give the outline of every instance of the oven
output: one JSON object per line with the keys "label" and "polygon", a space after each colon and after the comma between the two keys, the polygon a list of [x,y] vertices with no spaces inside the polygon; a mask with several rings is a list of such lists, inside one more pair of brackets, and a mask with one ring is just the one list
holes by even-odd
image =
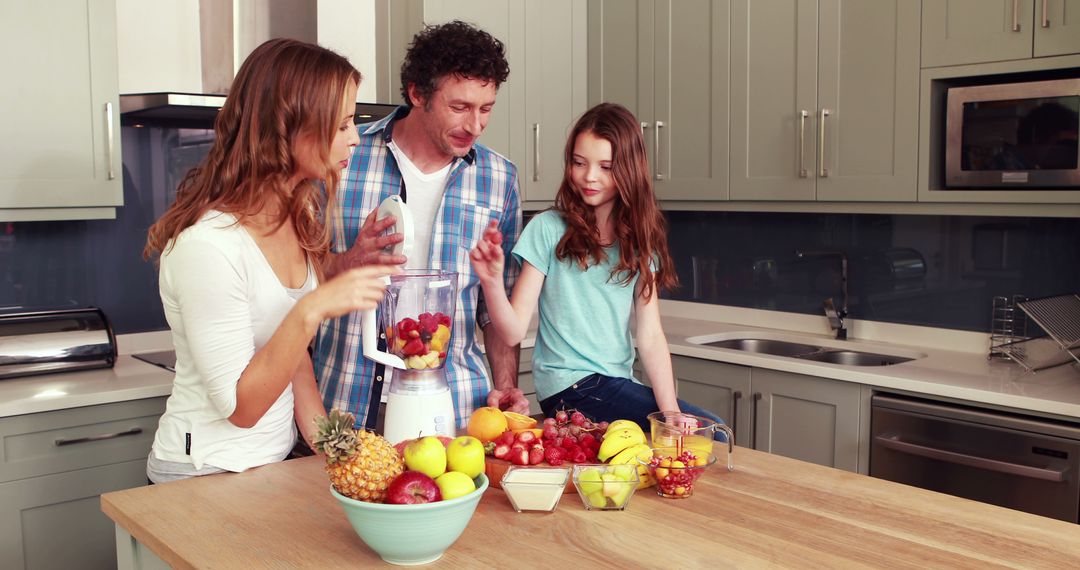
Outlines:
{"label": "oven", "polygon": [[870,476],[1075,523],[1080,521],[1080,424],[889,394],[877,394],[872,398]]}

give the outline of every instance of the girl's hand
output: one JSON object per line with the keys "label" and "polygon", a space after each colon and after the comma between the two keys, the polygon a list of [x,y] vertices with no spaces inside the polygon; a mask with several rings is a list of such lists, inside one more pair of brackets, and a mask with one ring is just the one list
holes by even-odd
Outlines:
{"label": "girl's hand", "polygon": [[493,220],[485,230],[482,238],[470,253],[472,264],[481,283],[486,286],[502,282],[504,266],[504,254],[501,246],[502,236],[497,227],[497,222]]}
{"label": "girl's hand", "polygon": [[343,272],[332,279],[322,284],[309,294],[303,297],[296,307],[303,304],[306,314],[313,316],[320,322],[327,319],[337,317],[353,311],[360,311],[375,308],[384,297],[386,286],[382,278],[388,275],[401,273],[401,269],[395,266],[368,265]]}

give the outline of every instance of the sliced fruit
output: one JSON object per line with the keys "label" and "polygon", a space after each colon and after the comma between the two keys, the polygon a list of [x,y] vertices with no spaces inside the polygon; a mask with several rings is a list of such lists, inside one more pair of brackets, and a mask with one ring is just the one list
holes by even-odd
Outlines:
{"label": "sliced fruit", "polygon": [[537,420],[531,417],[521,414],[513,412],[503,412],[505,417],[506,417],[508,428],[512,430],[534,428],[537,424]]}

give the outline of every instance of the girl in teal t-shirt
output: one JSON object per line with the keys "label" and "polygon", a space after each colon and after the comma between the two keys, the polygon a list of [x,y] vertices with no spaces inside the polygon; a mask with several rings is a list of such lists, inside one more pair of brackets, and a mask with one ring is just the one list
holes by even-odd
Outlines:
{"label": "girl in teal t-shirt", "polygon": [[[639,121],[623,106],[604,102],[587,111],[575,124],[566,146],[564,175],[553,209],[540,213],[525,227],[512,253],[522,263],[521,273],[508,300],[503,284],[503,256],[499,231],[492,225],[471,253],[492,322],[503,339],[513,346],[523,339],[533,312],[539,303],[539,327],[534,352],[533,373],[542,410],[550,418],[559,410],[574,408],[598,422],[624,418],[634,420],[648,431],[647,414],[656,411],[680,411],[722,421],[715,414],[676,399],[670,353],[660,320],[658,289],[677,286],[677,279],[667,245],[666,223],[655,198]],[[652,389],[633,380],[634,340]],[[632,312],[636,327],[633,341],[629,332]]]}

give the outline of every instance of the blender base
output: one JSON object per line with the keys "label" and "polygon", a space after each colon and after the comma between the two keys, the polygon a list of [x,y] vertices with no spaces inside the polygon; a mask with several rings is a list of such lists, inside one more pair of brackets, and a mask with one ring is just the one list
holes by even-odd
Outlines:
{"label": "blender base", "polygon": [[449,388],[442,391],[426,394],[402,394],[391,392],[387,395],[386,414],[384,425],[384,438],[395,444],[403,440],[432,435],[455,437],[455,418],[452,398]]}

